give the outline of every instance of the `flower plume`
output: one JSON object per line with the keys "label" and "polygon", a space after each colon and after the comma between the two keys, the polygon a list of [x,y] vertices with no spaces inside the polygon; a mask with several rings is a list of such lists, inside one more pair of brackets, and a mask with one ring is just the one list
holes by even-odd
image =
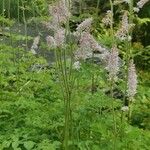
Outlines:
{"label": "flower plume", "polygon": [[81,33],[82,31],[86,31],[86,32],[90,31],[91,26],[93,19],[94,18],[88,18],[86,19],[80,24],[78,26],[76,30],[77,30],[77,32]]}
{"label": "flower plume", "polygon": [[140,9],[150,0],[140,0],[137,4],[138,8],[140,8]]}
{"label": "flower plume", "polygon": [[65,29],[64,29],[61,28],[57,30],[54,36],[55,41],[57,46],[59,47],[63,46],[63,45],[65,42]]}
{"label": "flower plume", "polygon": [[133,60],[131,60],[129,64],[128,73],[128,90],[127,90],[129,98],[133,98],[136,93],[137,85],[137,76],[136,72],[135,65],[133,62]]}
{"label": "flower plume", "polygon": [[65,40],[65,29],[61,28],[59,29],[55,32],[54,37],[52,36],[48,36],[46,37],[47,45],[52,48],[60,47],[64,46]]}
{"label": "flower plume", "polygon": [[62,23],[66,23],[66,22],[71,15],[70,10],[69,12],[69,8],[65,0],[59,0],[59,1],[54,4],[56,5],[49,6],[49,12],[52,17],[52,19],[50,23],[47,23],[47,25],[49,28],[57,30],[61,25]]}
{"label": "flower plume", "polygon": [[127,37],[130,27],[128,20],[128,15],[127,11],[125,11],[122,17],[121,26],[118,30],[115,36],[119,39],[123,40],[127,39]]}
{"label": "flower plume", "polygon": [[55,49],[56,45],[56,42],[54,38],[55,37],[49,36],[46,37],[47,45],[50,47],[54,47]]}
{"label": "flower plume", "polygon": [[106,69],[108,70],[109,74],[109,76],[110,80],[114,79],[116,76],[119,70],[119,61],[118,50],[116,46],[113,46],[110,53],[108,57],[108,63]]}
{"label": "flower plume", "polygon": [[103,21],[104,25],[109,26],[112,24],[113,24],[112,19],[112,12],[109,10],[108,10],[105,17],[102,19],[102,23]]}

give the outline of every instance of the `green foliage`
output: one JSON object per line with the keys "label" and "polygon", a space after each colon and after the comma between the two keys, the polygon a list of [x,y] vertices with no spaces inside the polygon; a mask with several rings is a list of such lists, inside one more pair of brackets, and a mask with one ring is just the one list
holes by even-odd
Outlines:
{"label": "green foliage", "polygon": [[[5,16],[9,18],[13,18],[21,20],[23,19],[23,9],[25,12],[25,17],[28,18],[37,16],[46,15],[47,13],[47,9],[46,0],[31,0],[33,1],[29,0],[1,0],[0,3],[0,14]],[[4,10],[6,11],[3,11]]]}
{"label": "green foliage", "polygon": [[[5,148],[22,149],[23,147],[27,149],[32,149],[36,143],[39,143],[39,150],[40,148],[40,143],[48,138],[51,133],[52,139],[57,137],[57,132],[59,132],[58,128],[62,126],[61,119],[62,112],[60,106],[61,108],[58,91],[52,89],[56,86],[55,85],[50,77],[53,72],[49,70],[41,69],[41,71],[37,70],[33,71],[32,70],[33,65],[38,64],[42,66],[47,65],[46,61],[41,58],[38,59],[29,53],[25,53],[23,49],[15,49],[9,46],[4,45],[0,45],[0,69],[1,73],[0,78],[0,83],[1,89],[0,96],[1,94],[0,103],[0,130],[1,134],[0,138],[0,142],[2,149]],[[55,130],[54,134],[51,130]],[[56,127],[55,121],[58,125]],[[51,86],[55,86],[52,88]],[[44,95],[42,94],[44,91]],[[50,97],[47,95],[51,95]]]}
{"label": "green foliage", "polygon": [[[64,107],[63,95],[60,86],[60,82],[55,67],[56,64],[52,62],[48,64],[47,60],[39,55],[35,55],[23,48],[19,48],[17,44],[28,40],[33,40],[33,37],[16,33],[11,33],[10,29],[8,32],[2,31],[2,39],[0,43],[0,150],[62,150],[62,147],[64,135],[64,125],[65,121],[64,112],[65,108]],[[135,98],[131,121],[127,121],[128,112],[123,113],[121,109],[123,102],[123,95],[125,88],[125,82],[122,78],[118,80],[114,86],[118,93],[112,98],[110,95],[110,87],[106,70],[102,64],[92,64],[92,60],[82,61],[81,66],[79,70],[71,69],[74,79],[74,85],[72,91],[72,97],[70,105],[71,111],[71,126],[70,133],[69,150],[110,150],[114,149],[113,144],[114,140],[113,125],[112,102],[113,101],[115,111],[117,131],[116,138],[116,150],[149,150],[150,128],[150,101],[149,103],[150,95],[150,81],[148,69],[149,67],[149,56],[150,46],[144,47],[141,42],[137,41],[133,43],[132,54],[137,65],[142,68],[138,73],[139,75],[139,81],[138,92]],[[23,11],[25,8],[25,16],[29,18],[28,23],[36,22],[36,23],[40,22],[44,19],[47,20],[47,5],[45,0],[32,0],[34,1],[24,0],[19,2],[19,17],[23,19]],[[81,14],[80,17],[74,16],[71,19],[72,22],[81,22],[85,17],[93,15],[95,18],[95,23],[92,30],[97,37],[98,41],[105,45],[109,48],[112,44],[112,40],[110,36],[111,31],[103,26],[93,13],[98,1],[90,1],[88,0],[86,5],[90,5],[91,11],[85,10],[81,10],[86,14]],[[10,27],[16,22],[14,20],[10,20],[10,18],[17,18],[18,1],[14,0],[10,1],[8,0],[4,3],[6,10],[4,15],[0,16],[0,25]],[[124,44],[118,42],[121,56],[124,56],[126,48]],[[148,24],[149,19],[145,18],[138,18],[139,25]],[[41,43],[40,48],[43,47],[47,53],[44,39]],[[91,87],[91,80],[94,74],[94,84],[92,89]],[[3,0],[0,3],[0,13],[3,14],[2,10]],[[66,64],[65,64],[69,69],[70,59],[67,59]],[[13,6],[9,11],[9,1]],[[107,3],[106,3],[103,9],[107,8]],[[13,40],[13,43],[7,43],[7,42]],[[143,66],[147,69],[147,73],[143,68]],[[122,76],[121,71],[118,75]],[[122,113],[124,117],[122,122]],[[101,4],[105,2],[102,0]],[[51,3],[51,0],[47,2]],[[9,13],[11,14],[9,19]]]}
{"label": "green foliage", "polygon": [[135,60],[139,68],[146,70],[148,70],[149,72],[150,67],[149,69],[150,61],[150,46],[148,46],[144,48],[143,47],[139,47],[137,50],[137,46],[134,50],[135,56]]}
{"label": "green foliage", "polygon": [[[36,58],[29,53],[25,53],[23,49],[16,49],[6,45],[0,45],[0,69],[1,73],[0,78],[1,94],[0,103],[0,145],[1,149],[6,149],[23,150],[21,149],[34,150],[61,149],[63,129],[63,106],[62,95],[60,94],[58,86],[55,81],[57,79],[54,70],[44,69],[38,72],[38,70],[32,71],[31,67],[35,64],[46,65],[46,61],[41,58]],[[97,78],[96,82],[98,85],[97,92],[92,96],[89,86],[92,72],[97,70],[96,66],[91,70],[92,66],[83,63],[81,70],[78,72],[74,72],[77,76],[78,81],[80,81],[76,88],[78,94],[74,93],[75,97],[71,103],[71,107],[73,114],[73,129],[72,136],[74,140],[70,142],[70,149],[76,149],[83,150],[86,148],[95,150],[96,149],[112,149],[112,119],[110,97],[105,94],[106,84],[107,81],[105,75],[104,77],[105,72],[102,67],[97,73]],[[145,107],[148,107],[147,102],[145,99],[146,94],[149,98],[148,92],[145,87],[140,85],[139,95],[136,100],[136,106],[133,113],[132,126],[125,124],[125,136],[122,143],[117,137],[117,149],[149,149],[148,144],[149,132],[133,126],[138,126],[149,130],[148,116],[147,115],[148,111],[145,110],[142,103],[144,102]],[[120,122],[120,112],[121,102],[118,98],[115,102],[116,113],[118,122]],[[19,53],[19,59],[17,55],[13,55]],[[144,119],[141,121],[136,118]],[[142,93],[145,89],[145,94]],[[117,125],[119,129],[120,124]],[[141,102],[138,104],[139,99]]]}

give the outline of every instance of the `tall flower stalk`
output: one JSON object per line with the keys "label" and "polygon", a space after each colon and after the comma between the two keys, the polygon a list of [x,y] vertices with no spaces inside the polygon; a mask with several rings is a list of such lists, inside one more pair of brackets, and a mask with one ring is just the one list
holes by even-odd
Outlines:
{"label": "tall flower stalk", "polygon": [[[125,82],[124,93],[124,102],[122,107],[124,107],[126,100],[127,83],[128,77],[127,77],[128,75],[129,61],[132,57],[132,53],[131,49],[132,45],[132,29],[134,24],[133,23],[134,12],[133,7],[133,0],[131,0],[126,3],[128,3],[129,11],[125,10],[124,11],[123,13],[120,27],[117,31],[115,35],[117,39],[121,41],[123,44],[124,42],[125,52],[124,59],[125,63],[124,68],[124,73],[125,79],[124,77]],[[122,114],[123,116],[123,113]]]}
{"label": "tall flower stalk", "polygon": [[114,95],[113,90],[114,90],[115,80],[117,79],[117,75],[119,68],[119,60],[118,51],[115,38],[114,29],[114,4],[112,0],[109,0],[110,6],[110,10],[107,11],[106,15],[102,20],[103,24],[108,27],[110,27],[110,35],[112,40],[111,42],[112,46],[111,44],[112,47],[110,52],[108,56],[108,60],[106,68],[109,74],[109,78],[110,92],[112,100],[112,107],[113,123],[113,149],[115,150],[116,148],[117,129],[116,118],[115,108],[114,103],[114,97],[113,99]]}
{"label": "tall flower stalk", "polygon": [[[123,137],[125,132],[124,127],[125,129],[124,123],[126,114],[128,113],[128,120],[130,121],[131,116],[132,112],[132,108],[133,98],[136,92],[137,82],[137,77],[135,69],[135,66],[133,62],[132,45],[132,33],[134,25],[133,22],[135,9],[138,13],[139,10],[147,1],[140,0],[137,4],[137,8],[134,8],[134,5],[133,0],[126,1],[127,5],[128,3],[128,10],[124,10],[124,12],[122,16],[121,25],[117,32],[116,33],[116,38],[121,41],[124,45],[125,49],[124,62],[125,60],[124,71],[124,79],[125,83],[124,92],[123,105],[121,109],[121,135],[122,133],[121,137]],[[127,104],[128,101],[128,106],[126,106]],[[124,0],[123,2],[125,2]]]}
{"label": "tall flower stalk", "polygon": [[130,59],[128,70],[128,77],[127,88],[128,86],[127,92],[129,100],[129,105],[128,103],[129,107],[129,111],[128,116],[129,122],[131,117],[132,111],[132,103],[134,99],[135,93],[136,95],[137,85],[137,76],[135,66],[132,59],[131,61]]}
{"label": "tall flower stalk", "polygon": [[[68,144],[71,136],[71,99],[73,85],[72,80],[72,57],[70,57],[71,59],[69,62],[69,67],[68,69],[67,62],[68,64],[66,55],[68,51],[71,56],[72,56],[72,45],[70,41],[66,41],[70,35],[69,16],[70,18],[70,1],[68,0],[61,0],[57,2],[54,5],[50,6],[50,15],[52,15],[52,19],[50,23],[46,25],[50,28],[54,30],[54,36],[48,36],[46,40],[47,40],[47,43],[50,47],[55,49],[56,67],[57,72],[56,72],[59,76],[59,80],[63,96],[64,102],[64,132],[63,149],[68,150],[69,148]],[[65,24],[65,28],[64,28],[60,25]]]}
{"label": "tall flower stalk", "polygon": [[[134,13],[133,0],[130,0],[128,4],[129,6],[129,19],[127,16],[128,24],[127,22],[128,26],[128,27],[127,31],[126,36],[127,37],[125,41],[126,53],[125,60],[127,68],[126,66],[125,71],[125,79],[126,83],[125,88],[124,99],[124,103],[125,105],[126,93],[129,94],[130,91],[131,93],[131,89],[130,88],[132,84],[133,79],[131,80],[130,80],[132,75],[134,76],[135,80],[137,80],[136,74],[135,67],[133,63],[133,60],[130,59],[133,59],[131,48],[132,46],[132,30],[134,23],[133,25]],[[129,121],[131,117],[131,108],[132,102],[131,102],[133,98],[132,96],[132,98],[128,95],[127,94],[128,98],[128,106],[129,108],[128,113],[128,117]],[[136,82],[138,81],[134,81]],[[135,88],[136,90],[136,87]]]}
{"label": "tall flower stalk", "polygon": [[113,140],[114,138],[114,143],[113,145],[115,150],[116,148],[116,143],[117,131],[116,118],[115,109],[114,105],[113,92],[115,81],[117,77],[117,75],[119,68],[119,63],[118,50],[116,46],[113,46],[109,55],[107,68],[106,69],[108,70],[109,74],[110,86],[110,90],[112,101],[112,107],[113,121],[113,125],[114,135]]}
{"label": "tall flower stalk", "polygon": [[[113,92],[114,84],[115,84],[115,80],[117,73],[119,69],[118,64],[119,63],[118,60],[118,50],[116,46],[117,45],[113,45],[109,56],[109,59],[107,68],[109,73],[110,85],[110,89],[112,101],[112,107],[113,121],[113,125],[114,135],[113,140],[114,138],[113,143],[113,149],[115,150],[116,148],[116,143],[117,131],[116,120],[116,116],[114,108]],[[113,25],[114,21],[113,14],[114,16],[114,10],[113,1],[111,0],[109,0],[111,9],[110,12],[110,27],[111,31],[112,43],[114,44],[115,42],[114,29]]]}

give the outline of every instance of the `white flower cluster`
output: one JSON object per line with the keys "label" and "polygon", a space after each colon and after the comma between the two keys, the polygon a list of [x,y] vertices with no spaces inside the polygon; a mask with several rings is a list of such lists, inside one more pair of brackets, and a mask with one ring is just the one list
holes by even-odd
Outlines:
{"label": "white flower cluster", "polygon": [[54,38],[55,37],[49,36],[46,37],[47,44],[49,47],[54,48],[56,47],[56,42]]}
{"label": "white flower cluster", "polygon": [[60,1],[56,2],[56,4],[52,6],[49,6],[49,12],[52,17],[52,19],[49,25],[51,26],[49,27],[53,29],[57,28],[56,29],[60,27],[61,23],[66,23],[66,22],[71,15],[70,11],[69,10],[68,6],[65,0],[58,0]]}
{"label": "white flower cluster", "polygon": [[128,90],[127,90],[129,98],[132,99],[136,93],[137,87],[137,76],[134,63],[133,64],[133,60],[131,60],[129,64],[128,73]]}
{"label": "white flower cluster", "polygon": [[[143,6],[148,2],[150,1],[148,0],[139,0],[136,7],[133,8],[134,12],[137,13],[138,13]],[[130,4],[131,2],[131,0],[115,0],[114,3],[114,5],[118,5],[125,2],[125,3]]]}
{"label": "white flower cluster", "polygon": [[115,79],[117,74],[119,70],[119,55],[118,57],[119,53],[118,55],[118,50],[116,46],[113,46],[110,53],[108,57],[108,63],[106,69],[109,73],[109,78],[110,80]]}
{"label": "white flower cluster", "polygon": [[140,9],[150,0],[141,0],[137,3],[137,7]]}
{"label": "white flower cluster", "polygon": [[77,62],[74,62],[73,67],[75,70],[80,70],[81,64],[79,61],[75,61]]}
{"label": "white flower cluster", "polygon": [[92,57],[92,51],[88,50],[83,50],[85,49],[78,48],[74,53],[75,60],[81,60],[79,59],[86,60],[88,58]]}
{"label": "white flower cluster", "polygon": [[138,13],[140,9],[138,7],[134,7],[133,10],[135,13]]}
{"label": "white flower cluster", "polygon": [[53,38],[53,36],[48,36],[46,37],[47,45],[52,48],[60,47],[64,47],[63,46],[65,42],[65,30],[62,28],[58,29],[55,33]]}
{"label": "white flower cluster", "polygon": [[129,107],[127,106],[123,106],[121,109],[121,111],[125,112],[129,111]]}
{"label": "white flower cluster", "polygon": [[65,42],[65,29],[61,28],[59,29],[55,32],[54,37],[56,44],[58,47],[62,47]]}
{"label": "white flower cluster", "polygon": [[101,51],[102,48],[101,47],[94,38],[89,32],[83,32],[80,39],[80,48],[85,49],[89,49],[93,51]]}
{"label": "white flower cluster", "polygon": [[128,13],[129,12],[125,11],[122,17],[121,26],[116,33],[115,36],[119,39],[123,41],[125,40],[129,40],[127,41],[131,40],[131,37],[128,37],[128,33],[130,29],[133,25],[129,24],[128,19]]}
{"label": "white flower cluster", "polygon": [[92,25],[93,18],[89,18],[85,19],[81,24],[80,23],[76,29],[76,31],[80,33],[84,31],[89,32],[91,28],[91,23]]}
{"label": "white flower cluster", "polygon": [[74,36],[76,36],[79,41],[79,49],[75,51],[75,53],[74,54],[76,59],[81,59],[86,60],[84,59],[92,57],[93,52],[98,51],[102,53],[103,53],[107,50],[101,46],[90,33],[91,26],[93,19],[94,18],[88,18],[86,19],[82,22],[78,26],[75,33],[74,32]]}
{"label": "white flower cluster", "polygon": [[102,20],[103,24],[107,26],[111,26],[109,25],[113,24],[112,19],[112,15],[113,15],[111,11],[109,9],[106,13],[106,15]]}
{"label": "white flower cluster", "polygon": [[135,6],[134,8],[134,12],[138,13],[140,10],[141,8],[142,10],[143,6],[150,0],[140,0],[137,4],[136,8]]}
{"label": "white flower cluster", "polygon": [[104,54],[107,50],[100,45],[89,32],[82,32],[79,40],[79,48],[75,53],[76,60],[77,59],[83,59],[85,60],[87,58],[92,57],[93,52],[100,52]]}
{"label": "white flower cluster", "polygon": [[70,16],[71,16],[71,12],[70,14],[68,3],[64,0],[61,0],[57,1],[54,5],[50,6],[49,7],[49,12],[52,17],[52,20],[48,23],[46,23],[46,26],[49,28],[54,30],[54,36],[47,36],[46,40],[49,47],[53,48],[58,47],[62,47],[64,45],[65,41],[65,29],[61,27],[62,25],[62,23],[66,23]]}
{"label": "white flower cluster", "polygon": [[[100,55],[99,57],[104,63],[108,61],[109,55],[109,50],[101,46],[95,39],[90,32],[92,23],[93,21],[93,17],[92,19],[91,17],[86,19],[77,26],[76,30],[73,34],[77,40],[78,44],[79,42],[78,48],[74,53],[75,59],[76,61],[73,66],[78,70],[80,68],[79,65],[79,61],[77,61],[81,59],[85,60],[85,59],[93,57],[93,55],[95,56],[94,52],[98,52]],[[66,38],[65,29],[63,28],[61,23],[66,23],[67,19],[70,17],[70,13],[67,6],[65,2],[64,1],[66,0],[60,0],[59,2],[55,3],[55,5],[50,7],[50,14],[52,15],[52,19],[49,25],[54,31],[54,36],[47,36],[46,40],[49,47],[54,48],[59,47],[63,47],[65,44]],[[107,14],[110,18],[111,20],[112,15],[110,11],[108,11]],[[110,24],[110,22],[106,22],[109,24]]]}

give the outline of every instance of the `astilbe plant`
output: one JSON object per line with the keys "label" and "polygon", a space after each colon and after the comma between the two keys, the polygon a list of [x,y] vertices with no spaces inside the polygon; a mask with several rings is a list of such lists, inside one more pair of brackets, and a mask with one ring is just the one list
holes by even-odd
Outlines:
{"label": "astilbe plant", "polygon": [[135,95],[137,91],[136,92],[137,88],[137,76],[135,68],[135,63],[134,65],[133,60],[130,60],[128,70],[128,90],[127,91],[129,99],[132,100]]}
{"label": "astilbe plant", "polygon": [[[48,28],[50,28],[54,29],[54,36],[48,36],[46,39],[49,46],[56,49],[56,60],[57,64],[58,74],[60,74],[60,80],[63,93],[64,97],[65,107],[65,117],[64,138],[64,148],[68,150],[68,144],[70,133],[70,104],[71,98],[70,79],[67,73],[68,70],[66,66],[66,53],[63,51],[66,51],[67,44],[65,43],[66,41],[66,35],[68,28],[64,29],[61,25],[61,23],[67,23],[67,19],[69,19],[70,14],[67,10],[66,5],[59,5],[64,2],[62,1],[61,1],[50,7],[50,12],[52,16],[52,19]],[[116,45],[112,47],[111,52],[110,52],[105,48],[100,45],[95,39],[90,32],[93,19],[94,18],[87,18],[77,26],[76,31],[72,34],[77,38],[79,43],[78,48],[74,53],[75,59],[76,61],[73,66],[69,65],[72,67],[77,69],[78,71],[80,68],[80,62],[78,62],[82,59],[86,60],[88,58],[93,58],[94,54],[95,51],[100,52],[102,56],[103,55],[102,59],[106,59],[107,57],[108,64],[107,68],[111,82],[112,83],[113,83],[119,69],[118,66],[118,59],[119,61],[118,54],[118,50],[116,46]],[[114,106],[113,108],[114,129],[116,133],[116,124],[114,110]],[[94,79],[94,75],[92,78],[92,85],[91,90],[93,90]],[[113,90],[113,86],[112,84],[112,89],[110,90]],[[64,8],[61,7],[63,6]]]}
{"label": "astilbe plant", "polygon": [[[108,54],[108,50],[105,48],[101,46],[102,45],[98,43],[91,33],[91,27],[93,19],[94,18],[88,18],[86,19],[77,26],[76,32],[74,32],[75,37],[77,37],[79,42],[78,49],[74,52],[75,58],[75,60],[83,60],[81,59],[85,60],[89,58],[92,58],[92,63],[93,65],[94,61],[95,52],[97,52],[101,53],[100,58],[100,60],[101,58],[104,62]],[[94,73],[92,73],[91,84],[91,91],[93,95],[94,90],[95,82],[94,84],[95,80],[94,77]]]}
{"label": "astilbe plant", "polygon": [[110,92],[112,100],[112,108],[113,124],[113,149],[116,149],[116,140],[118,136],[117,129],[117,121],[115,109],[114,102],[114,92],[113,94],[115,84],[117,77],[117,76],[119,69],[119,51],[117,47],[116,39],[115,39],[114,22],[114,4],[112,0],[108,1],[110,2],[110,10],[107,11],[105,18],[102,19],[102,23],[107,26],[109,26],[110,30],[110,37],[112,38],[111,49],[108,56],[106,70],[108,71],[109,75],[109,84],[108,84],[110,87]]}
{"label": "astilbe plant", "polygon": [[[110,27],[111,29],[111,31],[112,41],[117,44],[121,44],[120,43],[124,45],[125,53],[124,57],[125,63],[124,71],[125,71],[124,77],[126,77],[124,79],[126,86],[124,94],[124,100],[126,96],[128,96],[128,106],[124,106],[125,102],[124,103],[122,108],[121,109],[122,112],[124,112],[128,111],[128,116],[129,120],[131,118],[132,106],[131,108],[133,100],[136,93],[137,85],[137,78],[135,66],[132,59],[130,58],[133,58],[132,51],[132,32],[134,25],[133,21],[134,17],[134,12],[136,13],[137,12],[148,2],[148,0],[144,1],[145,0],[141,0],[138,2],[136,7],[133,7],[133,2],[132,0],[128,1],[114,1],[114,3],[110,0],[111,10],[106,12],[106,17],[102,19],[103,24]],[[116,32],[113,27],[114,27],[113,14],[113,5],[117,5],[124,2],[126,2],[127,3],[129,7],[129,12],[128,10],[124,10],[119,28],[118,28]],[[116,72],[118,71],[118,68],[113,65],[114,64],[109,62],[114,62],[111,60],[112,56],[112,52],[110,52],[108,61],[109,67],[106,67],[109,73],[109,79],[110,77],[112,80],[112,77],[116,76]],[[113,73],[110,74],[110,71],[111,72]],[[136,10],[138,10],[138,11],[134,11]],[[117,52],[116,55],[117,57]]]}
{"label": "astilbe plant", "polygon": [[118,39],[123,41],[124,40],[131,40],[129,36],[128,36],[130,28],[131,28],[131,26],[128,21],[128,13],[129,12],[125,11],[122,17],[121,26],[120,27],[116,33],[116,35],[115,35]]}
{"label": "astilbe plant", "polygon": [[106,49],[104,48],[100,45],[99,44],[89,32],[82,32],[82,33],[79,39],[79,48],[75,53],[75,57],[81,59],[79,58],[84,59],[86,59],[92,57],[94,51],[98,51],[99,52],[104,53]]}
{"label": "astilbe plant", "polygon": [[85,19],[81,24],[80,23],[76,29],[77,33],[82,33],[83,31],[90,32],[91,27],[93,20],[93,18],[89,18]]}
{"label": "astilbe plant", "polygon": [[[88,18],[86,19],[78,25],[75,32],[71,33],[67,25],[69,20],[70,14],[68,6],[66,2],[62,0],[58,2],[51,6],[50,7],[50,14],[52,18],[49,23],[46,23],[47,27],[54,30],[54,35],[51,35],[47,36],[46,40],[49,47],[55,49],[55,55],[57,67],[57,73],[59,74],[59,78],[64,99],[65,115],[64,137],[64,143],[63,145],[64,149],[68,149],[68,144],[70,137],[71,132],[70,131],[71,127],[70,120],[71,116],[70,109],[72,90],[73,84],[72,79],[74,80],[72,76],[72,69],[80,70],[80,60],[83,59],[85,60],[92,57],[94,53],[94,51],[98,51],[102,53],[103,55],[107,55],[108,50],[102,47],[95,39],[91,34],[90,32],[93,19],[94,18]],[[72,44],[65,40],[68,38],[66,37],[72,34],[78,39],[76,44],[74,42],[75,46],[77,44],[78,46],[77,50],[70,50],[69,51],[67,47],[71,47]],[[66,57],[66,52],[71,51],[71,55],[69,57],[71,58],[69,67],[66,64],[68,63]],[[66,24],[66,28],[62,28],[62,24]],[[72,58],[73,54],[74,58]]]}
{"label": "astilbe plant", "polygon": [[61,1],[58,1],[54,4],[56,5],[49,5],[49,12],[52,17],[51,21],[47,24],[49,28],[56,30],[61,27],[62,22],[63,23],[66,23],[68,19],[71,15],[70,10],[69,12],[69,7],[66,5],[69,5],[66,0],[59,0]]}
{"label": "astilbe plant", "polygon": [[[70,139],[70,137],[69,139],[71,133],[70,130],[71,130],[70,123],[71,114],[70,107],[72,90],[70,84],[71,86],[72,81],[70,77],[71,75],[71,70],[69,74],[67,69],[66,62],[66,53],[67,49],[66,38],[70,31],[68,26],[65,28],[62,27],[62,24],[68,24],[70,15],[70,7],[68,2],[64,0],[59,0],[61,1],[57,1],[54,5],[50,6],[49,7],[49,11],[52,18],[49,23],[46,23],[46,25],[49,29],[53,29],[54,31],[54,35],[52,36],[47,36],[46,40],[49,47],[51,48],[55,48],[55,52],[56,64],[57,64],[56,69],[57,70],[56,73],[58,74],[61,88],[64,100],[64,114],[65,118],[64,129],[64,137],[63,148],[66,150],[68,149],[68,143]],[[71,62],[70,67],[72,63],[72,59]]]}
{"label": "astilbe plant", "polygon": [[111,80],[115,80],[115,79],[117,76],[117,74],[119,70],[119,56],[118,49],[115,44],[112,48],[110,53],[108,57],[108,64],[106,68],[108,70],[109,74],[109,79]]}
{"label": "astilbe plant", "polygon": [[111,49],[111,51],[108,57],[108,64],[106,68],[108,70],[109,74],[110,85],[110,89],[112,101],[112,112],[113,116],[114,136],[114,150],[116,146],[116,139],[115,139],[117,135],[117,131],[116,118],[114,105],[113,92],[115,81],[117,79],[117,75],[119,70],[119,55],[118,50],[115,44]]}
{"label": "astilbe plant", "polygon": [[136,72],[135,65],[133,62],[133,60],[130,60],[128,70],[128,78],[127,87],[128,87],[127,91],[129,100],[129,105],[128,103],[129,109],[129,113],[128,118],[130,119],[131,118],[132,108],[132,103],[134,99],[134,97],[137,91],[137,76]]}
{"label": "astilbe plant", "polygon": [[[70,10],[70,5],[64,0],[60,0],[53,5],[49,7],[52,18],[49,23],[46,23],[47,27],[54,30],[54,35],[48,35],[46,39],[49,47],[55,49],[55,53],[57,68],[57,73],[59,74],[59,78],[64,99],[65,114],[64,137],[64,149],[69,149],[68,144],[70,139],[71,129],[71,125],[70,121],[71,115],[71,108],[70,106],[72,98],[72,93],[73,83],[74,78],[72,72],[73,69],[80,70],[81,66],[81,60],[85,61],[89,58],[94,58],[95,52],[102,53],[100,59],[106,62],[105,68],[108,72],[108,76],[112,101],[113,129],[113,146],[116,150],[116,138],[118,137],[117,126],[117,121],[114,103],[114,96],[113,92],[115,84],[118,78],[118,73],[120,69],[120,65],[119,62],[120,58],[119,56],[118,41],[123,42],[129,50],[126,51],[126,55],[125,60],[128,72],[128,78],[126,78],[127,86],[128,87],[127,92],[129,97],[129,101],[132,100],[136,92],[137,80],[137,76],[135,72],[135,67],[133,61],[129,61],[132,56],[131,50],[132,40],[133,16],[131,16],[134,11],[133,9],[132,1],[121,1],[123,2],[127,2],[130,8],[130,11],[124,10],[119,28],[115,32],[114,23],[114,7],[117,3],[110,0],[111,9],[107,11],[105,18],[102,19],[102,22],[105,26],[110,27],[110,32],[111,30],[110,36],[112,39],[111,47],[110,50],[99,43],[91,33],[91,30],[93,19],[92,17],[86,19],[77,26],[76,30],[72,33],[69,26],[69,19],[71,15]],[[73,44],[76,45],[76,49],[73,49],[72,44],[69,40],[69,43],[67,37],[71,35],[73,35],[76,39]],[[119,109],[123,112],[128,111],[130,112],[130,107],[124,105]],[[147,1],[141,1],[137,3],[138,8],[142,8]],[[69,68],[67,65],[67,56],[71,59],[69,62]],[[94,74],[93,72],[92,81],[92,87],[94,82]],[[70,56],[65,55],[69,51]],[[63,28],[62,25],[66,25],[66,28]]]}

